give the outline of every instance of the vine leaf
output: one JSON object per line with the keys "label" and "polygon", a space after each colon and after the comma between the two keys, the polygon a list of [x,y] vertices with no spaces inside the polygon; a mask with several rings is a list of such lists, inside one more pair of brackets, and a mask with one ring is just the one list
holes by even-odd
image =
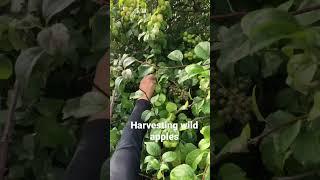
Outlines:
{"label": "vine leaf", "polygon": [[47,23],[49,22],[52,17],[66,8],[76,0],[43,0],[42,5],[42,14],[44,18],[45,18]]}
{"label": "vine leaf", "polygon": [[69,35],[68,29],[61,23],[57,23],[59,24],[55,24],[52,26],[43,30],[39,33],[38,32],[37,40],[39,44],[48,54],[53,55],[66,52],[69,48],[70,44],[69,43],[70,36]]}
{"label": "vine leaf", "polygon": [[155,156],[159,156],[161,152],[161,149],[158,143],[154,142],[145,142],[146,148],[146,150],[150,155]]}
{"label": "vine leaf", "polygon": [[301,133],[300,133],[296,140],[295,141],[292,146],[293,155],[295,159],[299,161],[302,165],[307,166],[316,165],[320,163],[320,155],[319,157],[320,151],[320,144],[319,137],[316,132],[312,131],[306,131]]}
{"label": "vine leaf", "polygon": [[255,52],[264,48],[274,43],[275,42],[288,37],[291,34],[301,29],[301,28],[296,19],[290,14],[281,10],[272,8],[263,9],[251,12],[244,17],[241,22],[241,26],[244,32],[248,37],[250,41],[251,48],[251,52]]}
{"label": "vine leaf", "polygon": [[34,48],[30,48],[23,51],[21,53],[17,59],[15,66],[15,71],[16,77],[19,82],[22,86],[24,88],[26,87],[33,69],[36,64],[41,58],[41,57],[44,53],[43,49],[39,47],[32,47]]}
{"label": "vine leaf", "polygon": [[194,170],[196,170],[198,165],[201,161],[204,154],[204,150],[203,152],[201,149],[196,149],[192,151],[187,155],[185,160],[186,164],[190,165],[193,169]]}
{"label": "vine leaf", "polygon": [[194,49],[194,51],[197,56],[198,57],[204,60],[209,59],[210,57],[210,43],[206,41],[204,42],[200,42]]}
{"label": "vine leaf", "polygon": [[185,164],[181,164],[181,165],[175,167],[175,168],[171,170],[170,175],[170,179],[173,180],[185,179],[186,180],[192,180],[195,178],[195,174],[194,171],[189,165]]}
{"label": "vine leaf", "polygon": [[247,147],[251,132],[249,124],[247,124],[242,130],[241,135],[238,137],[233,139],[226,144],[223,148],[218,155],[218,157],[221,157],[226,154],[231,153],[237,153],[246,152],[248,151]]}
{"label": "vine leaf", "polygon": [[162,156],[162,160],[165,162],[170,162],[174,161],[177,157],[177,153],[172,151],[167,151],[169,152],[165,152]]}
{"label": "vine leaf", "polygon": [[182,61],[183,59],[183,55],[181,51],[179,50],[175,50],[171,52],[168,56],[168,58],[174,61]]}
{"label": "vine leaf", "polygon": [[0,79],[8,79],[12,74],[13,68],[12,63],[10,59],[4,55],[0,54]]}
{"label": "vine leaf", "polygon": [[232,163],[226,163],[220,168],[219,173],[219,177],[220,177],[224,180],[235,180],[233,179],[242,180],[249,180],[246,177],[246,173],[241,168],[236,165]]}

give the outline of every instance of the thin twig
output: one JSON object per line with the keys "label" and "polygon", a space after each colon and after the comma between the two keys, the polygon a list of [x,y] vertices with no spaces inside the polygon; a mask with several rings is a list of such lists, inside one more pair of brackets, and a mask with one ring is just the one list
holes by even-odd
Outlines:
{"label": "thin twig", "polygon": [[4,129],[2,135],[0,142],[0,180],[4,180],[5,178],[6,168],[7,164],[8,152],[9,141],[10,141],[12,133],[12,129],[14,125],[14,116],[16,108],[18,98],[19,94],[19,84],[17,80],[16,80],[14,85],[13,98],[11,103],[9,109],[5,123]]}
{"label": "thin twig", "polygon": [[141,173],[139,173],[139,175],[144,177],[148,179],[152,179],[152,177],[146,175]]}
{"label": "thin twig", "polygon": [[[215,15],[210,17],[211,19],[219,21],[217,20],[223,20],[231,18],[241,18],[247,14],[249,13],[245,11],[241,11],[243,12],[235,12],[227,14]],[[318,10],[320,9],[320,5],[317,5],[310,7],[299,10],[292,12],[290,13],[293,15],[297,15],[305,13],[312,11]]]}
{"label": "thin twig", "polygon": [[320,174],[320,170],[318,169],[319,170],[314,170],[300,174],[292,176],[276,177],[275,177],[271,180],[299,180],[304,178],[307,177],[318,174],[319,172]]}
{"label": "thin twig", "polygon": [[268,131],[266,131],[260,135],[252,139],[250,139],[248,143],[251,144],[256,145],[264,138],[277,131],[281,130],[281,129],[297,122],[297,121],[301,121],[307,118],[307,115],[303,115],[305,116],[298,117],[294,119],[279,126],[273,128]]}

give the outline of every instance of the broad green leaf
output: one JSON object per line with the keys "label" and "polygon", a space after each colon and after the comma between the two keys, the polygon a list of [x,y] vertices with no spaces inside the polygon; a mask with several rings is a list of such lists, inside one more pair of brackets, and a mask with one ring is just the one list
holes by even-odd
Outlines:
{"label": "broad green leaf", "polygon": [[202,127],[202,129],[200,131],[201,135],[202,133],[205,139],[210,139],[210,126],[206,126]]}
{"label": "broad green leaf", "polygon": [[318,67],[317,66],[309,56],[305,54],[299,54],[294,56],[288,61],[287,68],[288,75],[287,80],[287,84],[298,91],[302,93],[306,93],[311,87],[311,83],[316,73]]}
{"label": "broad green leaf", "polygon": [[254,86],[252,94],[252,109],[254,113],[257,118],[257,120],[261,122],[265,122],[265,120],[260,111],[258,105],[256,101],[256,86]]}
{"label": "broad green leaf", "polygon": [[320,163],[320,155],[319,157],[320,149],[320,140],[316,133],[312,131],[308,131],[306,132],[301,132],[293,144],[291,150],[292,148],[293,153],[293,157],[304,166],[308,166],[317,165]]}
{"label": "broad green leaf", "polygon": [[283,3],[278,6],[278,9],[285,11],[289,11],[289,10],[293,5],[295,1],[296,0],[289,0]]}
{"label": "broad green leaf", "polygon": [[42,14],[46,20],[46,22],[49,22],[52,17],[66,8],[76,0],[43,0],[42,5]]}
{"label": "broad green leaf", "polygon": [[220,70],[224,72],[228,70],[233,64],[242,59],[245,57],[249,56],[250,52],[250,44],[248,39],[244,33],[242,31],[240,24],[236,24],[229,29],[220,29],[219,32],[219,39],[222,43],[220,52],[221,54],[218,60],[217,61],[217,65]]}
{"label": "broad green leaf", "polygon": [[191,143],[187,143],[185,144],[179,143],[178,147],[177,147],[176,151],[180,156],[181,160],[185,160],[186,156],[192,151],[198,148],[193,144]]}
{"label": "broad green leaf", "polygon": [[155,115],[153,111],[149,110],[146,110],[142,113],[141,118],[143,121],[148,121],[151,117]]}
{"label": "broad green leaf", "polygon": [[73,116],[76,116],[77,112],[78,108],[79,110],[80,104],[80,98],[78,97],[79,98],[75,98],[67,100],[64,106],[62,111],[63,115],[63,119],[66,119]]}
{"label": "broad green leaf", "polygon": [[188,165],[186,164],[182,164],[178,166],[177,166],[173,169],[171,170],[170,175],[170,180],[194,180],[195,176],[194,170]]}
{"label": "broad green leaf", "polygon": [[251,132],[249,124],[247,124],[242,130],[241,135],[238,137],[233,139],[226,144],[223,148],[218,155],[219,156],[223,156],[226,154],[232,153],[236,153],[247,152],[248,151],[247,147]]}
{"label": "broad green leaf", "polygon": [[143,77],[154,72],[155,68],[154,67],[150,65],[145,64],[138,67],[138,69],[139,77]]}
{"label": "broad green leaf", "polygon": [[[115,89],[119,91],[121,86],[121,84],[124,79],[122,76],[120,76],[116,78],[115,83]],[[139,92],[141,92],[140,90]]]}
{"label": "broad green leaf", "polygon": [[147,165],[146,171],[147,169],[147,171],[152,170],[159,170],[160,168],[160,164],[158,160],[156,159],[151,160]]}
{"label": "broad green leaf", "polygon": [[280,129],[276,132],[270,135],[273,139],[275,151],[282,153],[286,151],[290,146],[296,138],[300,131],[301,123],[300,121],[295,122],[291,124],[290,121],[291,122],[293,121],[297,118],[289,113],[282,111],[277,111],[277,112],[270,114],[266,119],[267,124],[265,130],[265,132],[275,128],[277,128],[287,124],[288,122],[290,124]]}
{"label": "broad green leaf", "polygon": [[166,152],[162,155],[162,160],[165,162],[170,162],[174,161],[177,157],[177,156],[176,152],[170,151]]}
{"label": "broad green leaf", "polygon": [[159,156],[161,152],[161,149],[158,143],[154,142],[145,142],[146,147],[146,151],[149,152],[147,153],[153,156]]}
{"label": "broad green leaf", "polygon": [[174,50],[176,51],[172,51],[168,56],[168,58],[174,61],[182,61],[183,57],[183,55],[181,51],[179,50]]}
{"label": "broad green leaf", "polygon": [[314,101],[313,106],[309,114],[309,118],[307,118],[311,121],[316,119],[320,117],[320,92],[316,92],[318,93],[315,93],[314,97]]}
{"label": "broad green leaf", "polygon": [[234,179],[241,180],[248,180],[246,176],[246,172],[241,169],[241,168],[236,165],[232,163],[227,163],[222,166],[219,171],[219,178],[220,176],[222,180],[236,180]]}
{"label": "broad green leaf", "polygon": [[0,79],[6,79],[10,78],[10,77],[12,74],[13,68],[12,63],[10,59],[4,55],[0,54]]}
{"label": "broad green leaf", "polygon": [[144,160],[144,163],[148,163],[153,160],[156,159],[155,157],[151,156],[146,156]]}
{"label": "broad green leaf", "polygon": [[291,34],[299,30],[300,30],[300,26],[294,17],[290,14],[284,11],[277,9],[272,8],[263,9],[254,11],[249,13],[242,19],[241,24],[243,31],[249,38],[251,46],[251,51],[254,52],[258,50],[262,49],[282,39],[287,38]]}
{"label": "broad green leaf", "polygon": [[69,44],[70,37],[69,32],[67,28],[64,24],[60,23],[59,24],[55,24],[48,28],[44,29],[40,32],[38,34],[37,39],[38,43],[48,54],[53,55],[67,52],[69,50],[70,42]]}
{"label": "broad green leaf", "polygon": [[177,105],[175,103],[169,102],[166,104],[166,109],[169,113],[177,111]]}
{"label": "broad green leaf", "polygon": [[19,82],[24,88],[27,86],[29,79],[30,76],[34,67],[41,58],[41,57],[44,53],[44,51],[39,47],[34,47],[32,48],[27,49],[23,51],[22,51],[17,59],[15,66],[15,71],[16,77]]}
{"label": "broad green leaf", "polygon": [[202,159],[202,158],[204,154],[204,152],[200,149],[196,149],[187,154],[185,162],[193,168],[193,170],[196,170],[198,165]]}
{"label": "broad green leaf", "polygon": [[187,110],[189,105],[189,102],[187,100],[184,105],[180,107],[178,111],[180,111]]}
{"label": "broad green leaf", "polygon": [[8,39],[13,47],[14,47],[15,50],[19,50],[26,49],[28,46],[24,40],[23,40],[24,38],[22,32],[17,29],[16,30],[16,25],[13,23],[12,22],[9,26],[8,33]]}
{"label": "broad green leaf", "polygon": [[264,59],[262,65],[262,73],[264,78],[266,78],[276,74],[277,73],[279,68],[283,61],[283,60],[278,53],[270,52],[266,52],[264,55]]}
{"label": "broad green leaf", "polygon": [[198,142],[198,147],[202,150],[208,149],[210,146],[210,139],[201,139],[199,143]]}
{"label": "broad green leaf", "polygon": [[101,112],[106,109],[107,97],[106,97],[102,94],[98,92],[88,92],[82,96],[80,100],[80,104],[79,109],[78,108],[76,115],[75,113],[75,117],[80,118],[89,116],[99,112]]}
{"label": "broad green leaf", "polygon": [[124,59],[123,62],[123,67],[126,68],[136,61],[137,60],[133,57],[128,57]]}
{"label": "broad green leaf", "polygon": [[206,41],[207,42],[200,42],[194,49],[194,51],[197,56],[198,57],[204,60],[209,59],[210,57],[210,43]]}
{"label": "broad green leaf", "polygon": [[203,66],[196,64],[190,64],[192,65],[188,65],[185,69],[185,70],[188,74],[190,78],[191,77],[199,74],[203,71],[204,71],[204,70]]}

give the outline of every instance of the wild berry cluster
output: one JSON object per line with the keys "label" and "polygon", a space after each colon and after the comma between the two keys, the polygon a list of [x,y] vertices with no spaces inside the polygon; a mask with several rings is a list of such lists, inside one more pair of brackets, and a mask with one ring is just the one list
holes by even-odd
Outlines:
{"label": "wild berry cluster", "polygon": [[236,85],[235,87],[230,88],[222,87],[218,87],[217,92],[217,97],[215,102],[215,106],[219,109],[218,111],[218,115],[225,119],[227,121],[237,120],[241,122],[241,123],[245,123],[251,120],[252,116],[251,108],[252,106],[252,102],[251,97],[246,94],[247,93],[249,88],[250,88],[250,81],[246,79],[240,79]]}

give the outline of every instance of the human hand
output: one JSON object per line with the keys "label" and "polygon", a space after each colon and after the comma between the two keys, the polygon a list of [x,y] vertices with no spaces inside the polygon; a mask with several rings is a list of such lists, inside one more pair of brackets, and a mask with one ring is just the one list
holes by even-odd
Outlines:
{"label": "human hand", "polygon": [[156,79],[154,75],[152,74],[150,75],[148,75],[143,78],[140,82],[140,84],[139,89],[144,92],[142,96],[142,97],[138,98],[140,99],[144,99],[149,101],[153,95],[156,85]]}

